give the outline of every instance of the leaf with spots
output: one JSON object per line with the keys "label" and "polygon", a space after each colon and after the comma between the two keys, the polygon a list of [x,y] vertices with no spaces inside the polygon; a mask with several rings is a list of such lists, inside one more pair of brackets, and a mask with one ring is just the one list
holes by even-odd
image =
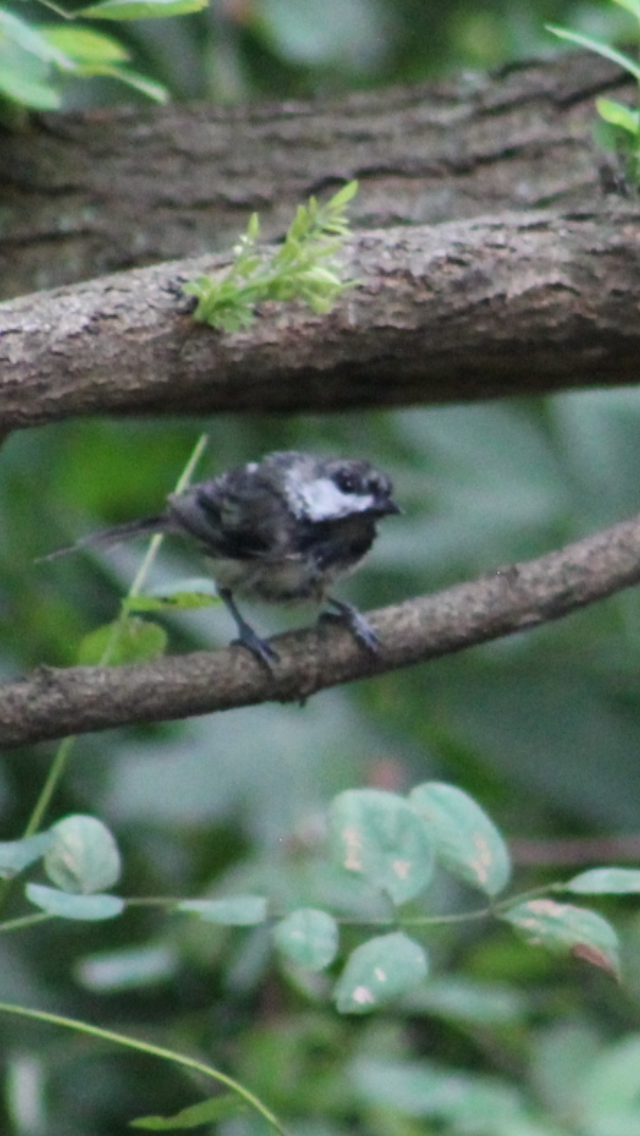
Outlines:
{"label": "leaf with spots", "polygon": [[325,911],[310,908],[299,908],[291,913],[275,926],[273,933],[273,938],[282,955],[289,961],[299,966],[306,967],[314,971],[323,970],[333,962],[338,949],[339,934],[337,921]]}
{"label": "leaf with spots", "polygon": [[417,896],[431,879],[434,863],[432,842],[422,817],[402,798],[392,793],[369,789],[347,791],[335,797],[330,810],[330,839],[333,858],[347,871],[360,874],[371,886],[387,893],[395,905],[403,904]]}
{"label": "leaf with spots", "polygon": [[571,905],[559,903],[548,898],[537,898],[516,905],[506,911],[502,917],[511,924],[529,944],[543,946],[556,953],[564,953],[584,960],[604,970],[616,980],[620,977],[619,947],[616,933],[610,923],[596,912]]}
{"label": "leaf with spots", "polygon": [[401,932],[396,932],[374,938],[354,950],[350,956],[334,991],[334,997],[338,1010],[342,1013],[367,1013],[407,992],[422,982],[427,975],[428,967],[426,952],[419,944]]}
{"label": "leaf with spots", "polygon": [[434,843],[436,859],[453,875],[490,896],[498,895],[508,883],[511,870],[509,853],[502,835],[481,807],[464,791],[454,786],[438,782],[428,782],[414,788],[408,800],[424,819]]}

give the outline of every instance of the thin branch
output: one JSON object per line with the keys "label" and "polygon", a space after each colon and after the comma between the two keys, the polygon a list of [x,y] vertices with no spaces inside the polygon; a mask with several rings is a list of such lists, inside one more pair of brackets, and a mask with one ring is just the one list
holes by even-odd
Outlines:
{"label": "thin branch", "polygon": [[29,678],[0,687],[0,745],[9,746],[129,724],[182,718],[274,700],[284,702],[304,699],[322,689],[419,663],[555,620],[640,581],[640,516],[534,560],[506,567],[472,582],[375,612],[369,617],[383,644],[376,658],[357,645],[348,631],[332,623],[273,639],[281,658],[273,676],[241,647],[170,657],[146,665],[105,668],[77,667],[62,670],[42,666]]}
{"label": "thin branch", "polygon": [[204,258],[130,272],[0,305],[0,428],[25,427],[88,414],[189,414],[220,411],[331,411],[477,399],[637,382],[640,335],[637,307],[640,290],[640,206],[630,205],[562,218],[546,212],[359,234],[345,250],[345,272],[363,283],[343,296],[329,316],[317,316],[294,306],[263,305],[261,317],[249,331],[225,334],[194,323],[175,294],[176,282],[220,265],[224,258]]}

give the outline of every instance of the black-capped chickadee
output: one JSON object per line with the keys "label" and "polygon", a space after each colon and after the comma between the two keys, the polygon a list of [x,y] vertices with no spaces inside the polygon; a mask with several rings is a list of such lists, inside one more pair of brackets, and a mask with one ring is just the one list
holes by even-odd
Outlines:
{"label": "black-capped chickadee", "polygon": [[162,532],[195,538],[207,557],[219,595],[235,620],[241,642],[268,666],[279,657],[273,648],[255,632],[239,611],[234,599],[236,595],[277,603],[304,601],[327,603],[344,618],[356,638],[371,651],[377,650],[377,638],[365,618],[352,606],[328,594],[335,580],[353,571],[372,547],[379,518],[401,511],[393,500],[391,480],[366,461],[324,458],[294,451],[272,453],[260,461],[237,466],[213,479],[196,484],[183,493],[169,495],[164,513],[124,524],[83,538],[72,548],[53,553],[45,560],[86,546],[107,546],[138,535]]}

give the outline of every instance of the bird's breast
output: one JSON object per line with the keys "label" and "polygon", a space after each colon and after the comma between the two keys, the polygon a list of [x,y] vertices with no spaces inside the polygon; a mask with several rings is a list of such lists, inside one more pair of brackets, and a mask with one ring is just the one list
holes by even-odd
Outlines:
{"label": "bird's breast", "polygon": [[243,561],[219,558],[208,558],[209,565],[217,585],[233,593],[273,603],[289,603],[308,600],[322,601],[329,580],[325,574],[320,574],[313,563],[306,558],[291,556],[273,560],[261,559]]}

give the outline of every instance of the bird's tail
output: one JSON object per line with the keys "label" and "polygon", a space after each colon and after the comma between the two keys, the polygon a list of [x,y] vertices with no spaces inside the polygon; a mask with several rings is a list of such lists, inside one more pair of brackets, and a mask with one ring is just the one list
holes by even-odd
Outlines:
{"label": "bird's tail", "polygon": [[42,557],[38,558],[38,562],[47,561],[90,547],[105,548],[113,546],[135,537],[170,531],[174,528],[168,515],[161,514],[124,523],[89,535],[80,539],[72,545],[54,551]]}

